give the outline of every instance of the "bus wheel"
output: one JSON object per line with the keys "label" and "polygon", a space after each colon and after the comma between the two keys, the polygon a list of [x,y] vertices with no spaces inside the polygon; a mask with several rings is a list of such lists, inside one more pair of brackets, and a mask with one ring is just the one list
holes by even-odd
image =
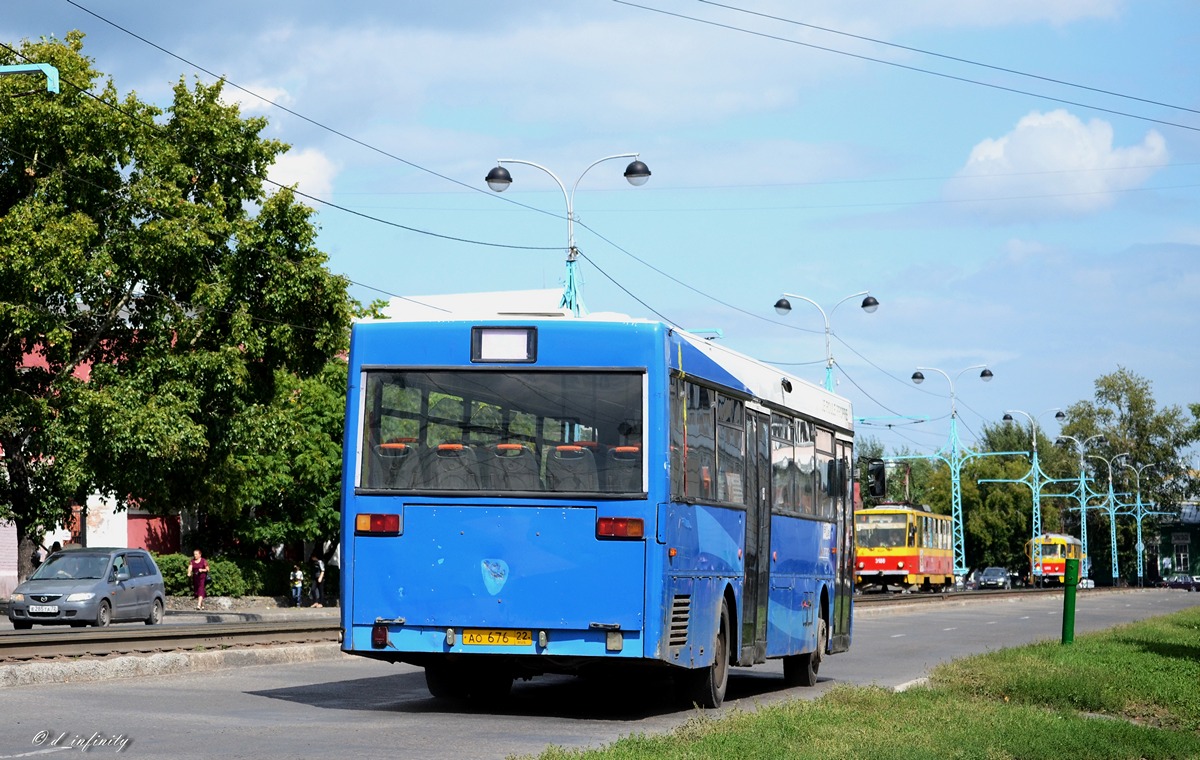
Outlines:
{"label": "bus wheel", "polygon": [[696,670],[685,671],[679,678],[679,686],[688,702],[704,708],[717,708],[723,703],[728,679],[730,651],[730,617],[727,603],[722,603],[718,627],[712,647],[713,661],[709,666]]}
{"label": "bus wheel", "polygon": [[785,683],[792,687],[797,685],[811,687],[816,685],[818,673],[827,641],[827,623],[822,616],[818,621],[816,649],[812,652],[798,655],[783,657]]}
{"label": "bus wheel", "polygon": [[433,697],[441,699],[463,699],[468,695],[466,672],[461,665],[443,662],[426,664],[425,675],[427,689]]}

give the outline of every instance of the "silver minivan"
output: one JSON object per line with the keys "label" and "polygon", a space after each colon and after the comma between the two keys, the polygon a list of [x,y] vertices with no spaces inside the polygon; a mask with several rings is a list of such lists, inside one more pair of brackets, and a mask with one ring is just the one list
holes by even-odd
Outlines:
{"label": "silver minivan", "polygon": [[75,548],[64,549],[49,556],[26,581],[16,586],[9,599],[8,616],[15,629],[30,629],[34,624],[83,626],[87,625],[104,626],[121,621],[142,621],[149,625],[162,623],[165,606],[165,591],[163,578],[151,555],[146,550],[119,548]]}

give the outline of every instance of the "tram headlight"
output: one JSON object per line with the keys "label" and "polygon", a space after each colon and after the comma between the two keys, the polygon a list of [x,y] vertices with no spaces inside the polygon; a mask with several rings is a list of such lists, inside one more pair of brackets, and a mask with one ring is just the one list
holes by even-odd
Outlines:
{"label": "tram headlight", "polygon": [[905,567],[905,562],[901,560],[897,564],[897,568],[900,569],[904,569]]}
{"label": "tram headlight", "polygon": [[863,570],[861,569],[865,569],[865,562],[861,561],[860,560],[857,564],[858,569]]}

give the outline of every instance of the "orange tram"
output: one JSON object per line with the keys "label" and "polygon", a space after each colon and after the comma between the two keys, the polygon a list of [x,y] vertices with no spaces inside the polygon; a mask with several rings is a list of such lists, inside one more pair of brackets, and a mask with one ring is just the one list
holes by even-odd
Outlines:
{"label": "orange tram", "polygon": [[[1081,578],[1086,572],[1086,559],[1080,539],[1069,535],[1056,533],[1043,533],[1035,539],[1026,542],[1025,551],[1031,567],[1031,584],[1036,586],[1063,585],[1067,559],[1079,559]],[[1035,564],[1033,560],[1033,545],[1035,540],[1041,547],[1041,564]]]}
{"label": "orange tram", "polygon": [[863,591],[876,588],[885,592],[892,588],[896,590],[946,591],[952,588],[954,583],[952,521],[950,516],[932,513],[927,506],[904,503],[885,503],[878,506],[855,510],[856,566],[856,589]]}

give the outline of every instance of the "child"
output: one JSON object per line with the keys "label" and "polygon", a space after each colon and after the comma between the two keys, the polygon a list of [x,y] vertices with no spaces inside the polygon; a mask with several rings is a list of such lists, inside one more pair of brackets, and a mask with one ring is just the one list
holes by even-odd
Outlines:
{"label": "child", "polygon": [[292,595],[293,606],[299,607],[301,602],[304,578],[299,565],[293,565],[293,569],[290,575],[291,597]]}

